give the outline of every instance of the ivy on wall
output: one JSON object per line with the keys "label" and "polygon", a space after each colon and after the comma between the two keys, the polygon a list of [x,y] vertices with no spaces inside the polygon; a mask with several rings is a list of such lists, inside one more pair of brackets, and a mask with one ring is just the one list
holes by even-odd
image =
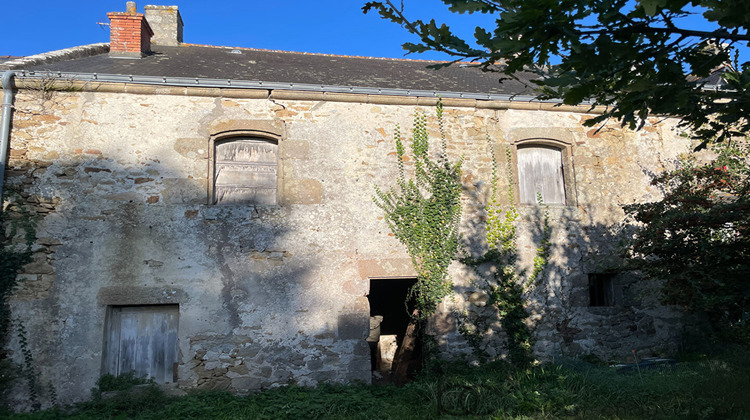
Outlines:
{"label": "ivy on wall", "polygon": [[[8,359],[5,348],[10,335],[11,323],[11,316],[8,301],[16,284],[16,276],[22,268],[32,260],[32,248],[36,235],[36,216],[24,206],[22,197],[14,191],[7,188],[3,195],[5,198],[0,218],[0,279],[0,395],[6,396],[11,385],[11,381],[15,379],[17,370]],[[32,387],[32,399],[36,395]]]}
{"label": "ivy on wall", "polygon": [[453,292],[453,284],[448,274],[448,267],[454,259],[458,249],[458,228],[461,216],[461,171],[462,159],[452,163],[447,156],[447,144],[442,116],[443,110],[442,102],[438,101],[436,112],[441,139],[440,148],[435,157],[431,156],[425,113],[419,112],[415,113],[410,145],[413,170],[407,178],[405,166],[408,154],[397,125],[395,135],[398,170],[397,185],[386,192],[375,186],[374,203],[385,212],[385,219],[396,238],[407,248],[417,275],[417,282],[411,292],[415,299],[420,319],[425,319],[435,313],[438,304]]}
{"label": "ivy on wall", "polygon": [[[543,204],[541,194],[537,193],[537,203],[543,208],[542,237],[534,257],[532,271],[526,277],[526,271],[518,269],[517,223],[519,214],[515,206],[515,187],[513,181],[513,169],[511,151],[506,148],[507,205],[504,210],[500,203],[499,178],[492,140],[488,138],[489,147],[492,160],[492,176],[490,184],[490,196],[486,207],[487,215],[485,228],[487,248],[486,252],[478,258],[467,257],[460,259],[464,264],[473,267],[479,278],[475,285],[488,297],[483,310],[477,311],[458,311],[457,316],[459,323],[459,331],[472,347],[475,356],[484,361],[489,357],[487,350],[488,343],[487,336],[494,331],[494,327],[499,322],[506,335],[506,342],[510,362],[520,366],[526,366],[533,360],[532,353],[533,340],[532,333],[527,323],[528,314],[525,309],[524,292],[535,285],[541,276],[548,261],[550,249],[550,228],[548,207]],[[479,267],[488,264],[492,266],[492,270],[480,272]]]}
{"label": "ivy on wall", "polygon": [[[395,186],[386,192],[375,186],[374,203],[385,212],[385,219],[394,235],[407,249],[418,277],[417,282],[411,292],[416,301],[419,319],[423,321],[435,313],[438,304],[453,292],[453,283],[448,274],[448,267],[458,257],[459,245],[458,227],[461,217],[461,171],[462,159],[452,163],[446,155],[447,143],[442,117],[443,108],[439,100],[436,111],[440,134],[440,148],[435,158],[431,157],[425,113],[415,113],[411,142],[411,153],[409,158],[398,125],[395,134],[398,175]],[[528,315],[525,309],[524,293],[539,280],[548,261],[550,249],[550,235],[549,212],[538,193],[537,200],[543,211],[542,238],[533,261],[531,273],[517,269],[518,255],[516,226],[519,214],[515,206],[515,191],[510,149],[506,150],[508,186],[506,192],[509,204],[504,209],[500,203],[499,176],[491,139],[489,138],[492,162],[491,194],[487,205],[486,232],[487,251],[480,258],[462,257],[461,262],[473,267],[482,279],[476,284],[488,297],[483,313],[464,311],[457,313],[460,333],[464,336],[480,359],[487,360],[487,335],[495,329],[498,321],[507,337],[507,345],[511,362],[520,365],[528,365],[532,360],[532,334],[526,323]],[[484,278],[479,272],[479,266],[488,263],[495,267],[490,278]],[[407,176],[405,161],[413,160],[413,171]]]}

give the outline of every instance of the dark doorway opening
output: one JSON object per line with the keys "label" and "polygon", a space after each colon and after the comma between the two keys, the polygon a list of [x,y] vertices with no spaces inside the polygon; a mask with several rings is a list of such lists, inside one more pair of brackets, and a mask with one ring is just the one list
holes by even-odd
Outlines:
{"label": "dark doorway opening", "polygon": [[[415,307],[415,298],[409,296],[409,292],[416,282],[416,278],[381,278],[370,280],[370,292],[368,296],[370,307],[370,321],[371,329],[368,341],[371,351],[371,365],[374,382],[382,381],[387,382],[390,378],[393,361],[398,349],[401,345],[411,318],[411,314]],[[414,365],[413,371],[421,367],[422,357],[422,341],[420,330],[416,348],[410,362],[410,366]]]}

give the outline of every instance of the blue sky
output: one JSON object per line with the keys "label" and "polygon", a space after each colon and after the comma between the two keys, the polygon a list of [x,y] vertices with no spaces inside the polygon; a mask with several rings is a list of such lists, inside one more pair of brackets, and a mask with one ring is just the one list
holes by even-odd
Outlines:
{"label": "blue sky", "polygon": [[[413,40],[405,30],[390,22],[383,20],[374,12],[364,15],[360,9],[366,0],[261,0],[230,1],[222,0],[174,0],[163,2],[156,1],[137,1],[138,11],[142,13],[145,4],[178,5],[184,22],[184,41],[190,43],[307,52],[399,58],[404,56],[401,43]],[[80,45],[109,41],[108,28],[101,28],[95,22],[108,22],[106,14],[111,11],[125,11],[126,0],[90,0],[56,1],[46,0],[14,1],[5,0],[2,8],[3,22],[0,26],[0,55],[23,56]],[[406,8],[416,16],[455,18],[440,1],[417,0],[408,3]],[[423,59],[448,59],[443,55],[433,53],[408,56]],[[470,37],[476,24],[465,24],[462,33]]]}
{"label": "blue sky", "polygon": [[[382,19],[374,12],[364,15],[360,9],[366,0],[170,0],[164,1],[137,1],[138,11],[142,12],[145,4],[178,5],[185,24],[184,41],[189,43],[306,52],[396,58],[405,57],[400,44],[417,40],[398,26]],[[38,0],[18,1],[4,0],[1,13],[4,18],[0,26],[0,55],[24,56],[81,45],[109,41],[108,27],[100,27],[96,22],[108,22],[107,11],[125,11],[126,0]],[[455,32],[467,39],[471,40],[475,25],[492,23],[492,18],[485,16],[452,14],[440,0],[405,0],[407,15],[411,18],[434,18],[439,22],[448,22]],[[451,58],[438,53],[431,52],[422,54],[412,54],[407,58],[445,60]],[[701,18],[690,20],[691,29],[704,29]],[[748,48],[743,48],[741,60],[746,61]]]}

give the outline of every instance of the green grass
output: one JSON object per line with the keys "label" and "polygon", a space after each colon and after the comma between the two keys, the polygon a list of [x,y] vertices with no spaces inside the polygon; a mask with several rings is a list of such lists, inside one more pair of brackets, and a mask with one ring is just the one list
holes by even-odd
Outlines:
{"label": "green grass", "polygon": [[404,387],[353,385],[323,385],[316,388],[284,387],[246,396],[236,396],[220,392],[195,392],[183,397],[167,397],[153,384],[127,389],[109,378],[99,384],[120,391],[112,398],[102,398],[96,391],[91,401],[55,410],[13,415],[11,419],[227,419],[452,419],[750,419],[750,352],[744,350],[716,358],[699,358],[679,363],[674,367],[630,373],[617,373],[613,369],[579,361],[537,366],[526,370],[516,369],[505,363],[495,363],[474,367],[458,364],[443,364],[427,369],[420,378]]}

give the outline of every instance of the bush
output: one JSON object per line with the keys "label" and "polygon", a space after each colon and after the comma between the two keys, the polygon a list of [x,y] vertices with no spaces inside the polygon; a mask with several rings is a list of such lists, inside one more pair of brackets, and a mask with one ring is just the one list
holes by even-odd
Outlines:
{"label": "bush", "polygon": [[747,342],[750,337],[750,166],[748,159],[750,148],[746,143],[715,147],[718,157],[709,163],[701,164],[692,156],[684,157],[678,168],[655,177],[651,183],[663,190],[664,196],[661,201],[623,206],[626,214],[638,224],[630,245],[630,266],[652,278],[664,280],[663,303],[680,305],[690,311],[705,313],[717,331],[721,332],[724,339]]}
{"label": "bush", "polygon": [[137,385],[152,384],[153,380],[136,376],[134,372],[131,371],[117,376],[106,374],[100,377],[97,381],[96,387],[92,390],[92,394],[94,393],[101,394],[102,392],[123,391],[129,390]]}

